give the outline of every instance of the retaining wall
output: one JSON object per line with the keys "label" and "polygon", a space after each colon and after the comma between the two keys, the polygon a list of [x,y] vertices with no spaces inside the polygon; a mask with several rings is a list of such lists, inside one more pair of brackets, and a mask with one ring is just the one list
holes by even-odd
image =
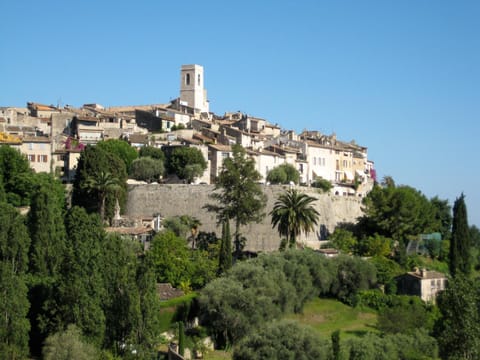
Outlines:
{"label": "retaining wall", "polygon": [[[206,203],[213,203],[209,196],[215,190],[213,185],[156,184],[155,184],[147,185],[129,185],[129,190],[126,215],[134,217],[150,217],[157,213],[164,217],[179,215],[188,215],[198,218],[202,224],[200,230],[209,232],[214,231],[219,237],[222,229],[216,225],[215,214],[207,212],[203,207]],[[328,194],[320,194],[317,189],[305,187],[296,188],[318,199],[313,204],[320,214],[319,222],[315,232],[310,234],[307,238],[301,236],[298,241],[314,248],[318,248],[321,240],[325,238],[327,232],[332,232],[338,223],[347,222],[355,222],[358,217],[362,215],[361,204],[361,199],[353,197],[345,197]],[[263,221],[258,224],[253,223],[240,229],[242,233],[247,239],[246,250],[257,251],[273,251],[278,249],[280,242],[280,238],[276,229],[272,229],[271,218],[268,214],[272,209],[278,195],[287,190],[289,186],[272,185],[263,187],[268,199],[265,211],[266,215]]]}

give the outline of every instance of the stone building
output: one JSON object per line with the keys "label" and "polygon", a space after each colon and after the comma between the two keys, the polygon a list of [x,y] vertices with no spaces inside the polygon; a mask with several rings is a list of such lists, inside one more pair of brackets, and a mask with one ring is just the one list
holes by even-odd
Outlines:
{"label": "stone building", "polygon": [[430,302],[435,302],[436,297],[439,292],[444,290],[448,281],[446,275],[440,272],[421,269],[413,272],[409,272],[397,278],[397,288],[399,294],[419,296],[423,301]]}

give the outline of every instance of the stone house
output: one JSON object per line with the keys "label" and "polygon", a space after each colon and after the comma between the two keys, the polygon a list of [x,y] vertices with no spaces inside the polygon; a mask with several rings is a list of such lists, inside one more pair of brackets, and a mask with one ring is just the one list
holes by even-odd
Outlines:
{"label": "stone house", "polygon": [[399,294],[419,296],[424,302],[435,302],[437,294],[445,289],[447,284],[448,280],[445,274],[436,271],[432,271],[424,269],[413,271],[397,277],[397,290]]}
{"label": "stone house", "polygon": [[34,137],[27,136],[22,138],[22,144],[12,146],[19,149],[21,153],[25,154],[29,162],[31,168],[36,172],[43,172],[50,173],[52,169],[53,162],[52,155],[52,143],[49,137],[36,136]]}
{"label": "stone house", "polygon": [[73,130],[73,134],[79,141],[81,143],[86,145],[91,144],[95,144],[100,141],[103,140],[104,130],[103,128],[99,126],[99,119],[95,117],[85,116],[75,116],[72,123]]}

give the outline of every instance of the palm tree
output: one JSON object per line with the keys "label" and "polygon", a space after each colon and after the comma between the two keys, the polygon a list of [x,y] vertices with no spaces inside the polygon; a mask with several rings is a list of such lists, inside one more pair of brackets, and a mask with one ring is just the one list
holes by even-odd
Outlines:
{"label": "palm tree", "polygon": [[92,176],[87,178],[83,186],[90,192],[96,192],[98,199],[100,214],[102,221],[104,221],[105,215],[105,204],[108,194],[118,191],[120,188],[120,184],[119,180],[108,171],[100,171],[96,177]]}
{"label": "palm tree", "polygon": [[[291,248],[296,246],[296,238],[302,232],[307,233],[314,230],[314,227],[317,223],[319,214],[317,210],[310,204],[317,199],[299,192],[295,189],[290,189],[280,195],[274,205],[273,209],[270,213],[272,220],[272,227],[278,226],[278,231],[281,236],[286,236],[286,242],[284,245],[288,244]],[[284,247],[282,244],[281,249]]]}

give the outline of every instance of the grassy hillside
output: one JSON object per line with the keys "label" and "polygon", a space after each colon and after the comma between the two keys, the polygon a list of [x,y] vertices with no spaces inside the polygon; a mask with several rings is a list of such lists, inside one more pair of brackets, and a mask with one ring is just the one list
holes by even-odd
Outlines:
{"label": "grassy hillside", "polygon": [[375,326],[377,319],[377,315],[373,310],[352,308],[336,300],[330,299],[322,299],[318,298],[305,305],[303,314],[294,314],[287,317],[293,319],[303,324],[310,326],[316,330],[319,334],[325,338],[329,338],[332,332],[340,329],[343,336],[350,336],[361,335],[368,331],[376,331]]}
{"label": "grassy hillside", "polygon": [[[329,339],[332,333],[336,330],[340,330],[343,339],[353,336],[360,336],[369,331],[376,332],[375,326],[377,319],[377,315],[374,310],[352,308],[336,300],[330,299],[323,299],[317,298],[307,303],[304,308],[303,314],[293,314],[286,317],[295,320],[302,324],[308,325],[318,332],[318,334],[324,338]],[[231,353],[220,351],[216,351],[205,355],[205,359],[210,360],[224,360],[231,359]]]}

